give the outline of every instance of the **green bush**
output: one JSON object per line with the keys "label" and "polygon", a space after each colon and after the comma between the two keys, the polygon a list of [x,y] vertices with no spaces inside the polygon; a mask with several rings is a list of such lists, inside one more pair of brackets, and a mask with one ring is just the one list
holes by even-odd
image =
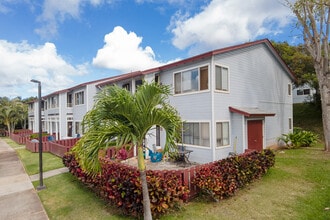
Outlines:
{"label": "green bush", "polygon": [[241,155],[230,157],[208,164],[197,170],[196,175],[192,183],[204,192],[212,196],[212,198],[216,201],[232,196],[236,191],[238,189],[243,187],[256,179],[259,179],[262,175],[266,173],[270,167],[274,166],[275,160],[275,155],[272,151],[267,149],[262,152],[253,151]]}
{"label": "green bush", "polygon": [[284,134],[280,137],[279,136],[278,141],[283,141],[286,145],[289,148],[293,148],[308,147],[312,146],[317,143],[319,139],[318,135],[310,131],[306,131],[301,129],[302,128],[294,128],[293,132],[292,133]]}
{"label": "green bush", "polygon": [[[92,189],[103,198],[120,209],[126,214],[134,217],[141,218],[143,214],[143,208],[142,187],[139,172],[136,167],[128,166],[124,164],[113,161],[102,159],[102,174],[94,176],[89,175],[83,171],[72,153],[64,155],[63,160],[64,164],[68,167],[71,173],[76,176],[79,180]],[[147,170],[147,180],[151,206],[152,215],[156,218],[165,213],[177,208],[179,204],[187,200],[189,196],[189,192],[188,187],[184,185],[180,177],[173,172],[155,172],[151,170]]]}
{"label": "green bush", "polygon": [[[39,135],[39,133],[32,133],[34,134],[30,134],[30,138],[31,140],[34,139],[38,139]],[[42,135],[42,137],[48,136],[50,134],[43,132]]]}

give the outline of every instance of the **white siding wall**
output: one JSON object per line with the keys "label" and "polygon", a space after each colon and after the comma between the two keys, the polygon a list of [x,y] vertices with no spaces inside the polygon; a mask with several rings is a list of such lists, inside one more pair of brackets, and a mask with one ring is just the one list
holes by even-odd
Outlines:
{"label": "white siding wall", "polygon": [[[254,107],[259,108],[268,112],[272,112],[276,114],[274,117],[265,117],[265,124],[266,146],[276,144],[276,140],[281,134],[289,132],[289,118],[292,118],[292,95],[288,95],[288,84],[291,84],[291,80],[272,55],[264,45],[257,45],[252,49],[248,48],[244,51],[237,53],[226,54],[215,57],[215,63],[229,67],[230,81],[230,94],[220,93],[215,93],[215,104],[216,120],[223,120],[229,118],[228,106],[243,107]],[[232,130],[236,129],[235,125]]]}

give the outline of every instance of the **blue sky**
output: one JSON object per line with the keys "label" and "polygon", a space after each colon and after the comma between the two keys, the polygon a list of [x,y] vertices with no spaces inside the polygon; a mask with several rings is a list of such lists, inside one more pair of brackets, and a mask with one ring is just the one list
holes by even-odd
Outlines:
{"label": "blue sky", "polygon": [[277,41],[286,41],[293,45],[301,40],[294,29],[295,23],[294,17],[288,8],[282,5],[280,0],[127,0],[0,0],[0,96],[6,96],[12,98],[19,96],[24,98],[37,95],[37,86],[29,81],[33,79],[40,80],[42,84],[42,95],[46,95],[52,92],[86,82],[138,70],[143,70],[185,58],[208,51],[234,45],[265,38]]}

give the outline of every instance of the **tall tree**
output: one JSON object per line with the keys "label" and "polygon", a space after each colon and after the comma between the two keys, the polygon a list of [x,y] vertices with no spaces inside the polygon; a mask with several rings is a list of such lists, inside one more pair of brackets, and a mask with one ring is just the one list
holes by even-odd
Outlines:
{"label": "tall tree", "polygon": [[321,104],[319,86],[316,74],[315,72],[313,59],[303,44],[295,45],[290,45],[286,42],[277,42],[271,41],[274,47],[281,56],[285,62],[295,74],[297,80],[293,86],[298,87],[307,84],[311,88],[313,88],[316,92],[312,97],[313,102],[317,108],[321,109]]}
{"label": "tall tree", "polygon": [[329,59],[329,39],[330,17],[330,0],[297,0],[293,3],[287,0],[286,2],[296,16],[299,24],[302,28],[304,41],[304,45],[313,58],[315,71],[318,79],[321,98],[323,127],[325,142],[325,150],[330,152],[330,82]]}
{"label": "tall tree", "polygon": [[19,122],[24,119],[25,121],[27,116],[27,112],[25,113],[24,113],[26,105],[21,102],[19,98],[17,98],[10,100],[9,98],[5,97],[0,99],[0,121],[5,125],[6,125],[8,132],[11,133],[13,132],[18,122]]}
{"label": "tall tree", "polygon": [[76,154],[78,160],[84,170],[90,173],[97,173],[101,171],[98,158],[100,150],[104,150],[111,146],[121,146],[128,143],[132,144],[138,148],[138,165],[142,186],[144,213],[144,219],[152,219],[146,175],[146,168],[143,153],[143,146],[145,138],[152,127],[156,125],[161,126],[166,132],[166,143],[164,149],[164,153],[168,152],[176,146],[176,141],[180,136],[181,120],[176,110],[167,102],[170,91],[169,86],[162,86],[155,83],[144,83],[134,94],[117,86],[110,86],[105,88],[97,95],[96,102],[92,110],[87,113],[83,121],[84,126],[87,130],[85,134],[73,149]]}
{"label": "tall tree", "polygon": [[306,49],[303,44],[295,45],[290,45],[286,42],[276,42],[272,41],[272,43],[277,52],[281,55],[282,58],[285,62],[295,74],[297,78],[297,82],[295,84],[297,87],[306,83],[308,84],[313,88],[318,89],[318,85],[317,87],[315,87],[313,77],[314,76],[316,77],[313,61],[313,59],[309,53]]}

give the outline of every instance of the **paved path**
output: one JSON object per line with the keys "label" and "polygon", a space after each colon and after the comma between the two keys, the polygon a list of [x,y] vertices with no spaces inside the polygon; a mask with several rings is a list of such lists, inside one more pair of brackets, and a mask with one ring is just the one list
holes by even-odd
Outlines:
{"label": "paved path", "polygon": [[26,173],[22,164],[17,155],[16,151],[12,148],[5,142],[0,138],[0,219],[13,220],[47,220],[49,219],[39,198],[36,191],[33,186],[30,177]]}

